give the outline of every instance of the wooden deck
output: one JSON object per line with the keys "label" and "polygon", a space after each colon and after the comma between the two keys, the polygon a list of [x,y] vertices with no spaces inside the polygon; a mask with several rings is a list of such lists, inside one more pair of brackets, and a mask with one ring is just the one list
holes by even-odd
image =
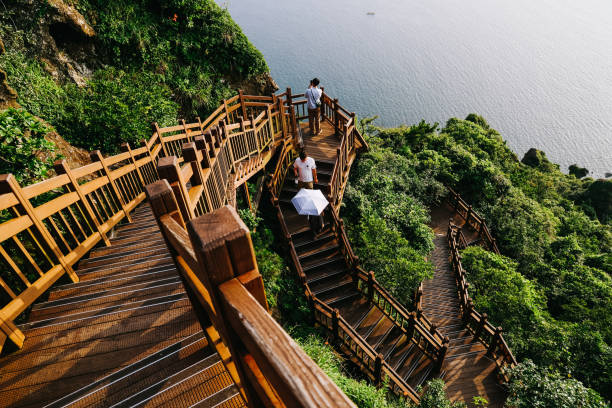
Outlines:
{"label": "wooden deck", "polygon": [[20,325],[27,337],[23,349],[0,359],[0,407],[42,407],[137,406],[141,407],[172,406],[240,407],[244,404],[218,355],[208,344],[197,321],[161,234],[148,206],[144,203],[133,215],[133,223],[120,227],[111,247],[102,247],[93,251],[88,259],[81,261],[78,272],[81,282],[57,287],[50,292],[48,301],[34,304],[27,324]]}
{"label": "wooden deck", "polygon": [[326,121],[321,121],[321,133],[313,137],[310,133],[308,122],[301,122],[300,125],[302,129],[304,146],[309,156],[313,157],[317,162],[322,161],[331,163],[335,163],[338,148],[340,144],[339,139],[334,134],[334,129],[332,125]]}
{"label": "wooden deck", "polygon": [[[459,303],[459,298],[455,278],[448,261],[449,253],[447,234],[449,220],[458,225],[464,225],[463,220],[452,212],[451,208],[444,206],[436,209],[432,212],[432,225],[435,235],[435,248],[432,255],[435,271],[433,279],[424,281],[423,288],[422,307],[425,315],[450,339],[449,350],[442,371],[442,377],[445,381],[447,395],[454,401],[465,401],[471,408],[473,396],[480,396],[486,398],[489,403],[488,407],[502,407],[506,397],[505,392],[496,378],[496,363],[486,356],[486,349],[467,329],[461,317]],[[472,239],[478,235],[466,225],[464,231],[466,238]]]}

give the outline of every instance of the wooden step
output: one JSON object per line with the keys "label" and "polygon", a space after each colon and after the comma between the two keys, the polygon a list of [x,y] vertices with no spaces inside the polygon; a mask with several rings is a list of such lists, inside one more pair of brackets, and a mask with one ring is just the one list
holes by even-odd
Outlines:
{"label": "wooden step", "polygon": [[169,253],[160,253],[160,254],[143,259],[123,262],[117,262],[112,265],[107,265],[88,268],[77,271],[77,275],[83,280],[95,279],[104,276],[114,275],[118,273],[123,273],[131,271],[144,271],[163,266],[165,267],[174,266],[173,261]]}
{"label": "wooden step", "polygon": [[307,265],[312,262],[316,260],[328,259],[339,253],[339,247],[338,243],[334,240],[327,240],[329,241],[322,242],[318,245],[314,247],[305,249],[305,250],[298,252],[298,256],[299,260],[302,265]]}
{"label": "wooden step", "polygon": [[79,265],[79,269],[85,269],[91,267],[107,265],[112,265],[116,262],[120,261],[122,262],[132,260],[136,260],[162,252],[166,252],[167,248],[164,242],[161,242],[156,245],[139,248],[135,248],[128,250],[115,253],[113,252],[103,255],[89,258],[80,262]]}
{"label": "wooden step", "polygon": [[348,274],[349,271],[341,265],[339,267],[335,268],[332,267],[327,269],[323,268],[318,269],[315,271],[307,274],[307,281],[311,287],[316,284],[323,283],[332,280],[337,280],[342,279],[343,276]]}
{"label": "wooden step", "polygon": [[38,304],[36,309],[32,308],[31,317],[32,321],[58,316],[64,314],[70,314],[75,311],[80,312],[95,310],[103,310],[110,307],[121,307],[130,303],[155,299],[159,297],[184,293],[184,289],[182,283],[179,278],[176,276],[155,281],[135,284],[125,288],[121,287],[111,289],[95,293],[59,299],[52,301]]}
{"label": "wooden step", "polygon": [[357,333],[365,339],[371,333],[381,320],[384,316],[380,310],[376,307],[372,307],[369,311],[367,316],[364,318],[356,329]]}
{"label": "wooden step", "polygon": [[92,249],[90,253],[90,257],[96,257],[111,254],[118,254],[123,252],[127,252],[142,248],[145,248],[153,246],[158,246],[165,243],[161,234],[153,238],[149,235],[145,235],[140,239],[133,242],[126,243],[122,244],[115,244],[111,239],[111,246],[105,246]]}
{"label": "wooden step", "polygon": [[307,273],[310,271],[314,271],[324,267],[329,267],[338,268],[339,265],[344,266],[346,265],[344,257],[337,253],[332,253],[327,258],[321,259],[314,259],[307,264],[302,264],[302,268],[305,273]]}
{"label": "wooden step", "polygon": [[[17,402],[11,399],[21,394],[24,390],[28,390],[27,398],[22,397],[19,403],[25,405],[24,399],[30,400],[26,404],[32,404],[37,401],[51,401],[98,380],[106,376],[109,371],[113,372],[118,369],[135,363],[147,357],[176,343],[176,340],[163,340],[157,339],[156,343],[113,350],[108,353],[82,357],[76,361],[65,361],[11,373],[5,373],[1,376],[6,383],[0,392],[0,400],[8,401],[9,406]],[[137,335],[128,341],[138,341]],[[48,387],[48,383],[55,383],[56,387]]]}
{"label": "wooden step", "polygon": [[212,352],[201,332],[197,334],[190,336],[117,371],[81,388],[50,404],[48,408],[69,406],[74,408],[100,404],[107,406],[119,403],[127,404],[130,397],[142,395],[148,391],[156,392],[157,387],[163,386],[164,382],[178,375],[189,374],[193,373],[193,368],[209,367],[220,362],[218,355]]}
{"label": "wooden step", "polygon": [[310,251],[316,248],[322,247],[330,242],[335,241],[335,235],[328,228],[327,231],[324,231],[315,237],[313,233],[312,236],[305,236],[297,240],[293,239],[294,246],[299,256]]}
{"label": "wooden step", "polygon": [[88,280],[59,286],[49,294],[49,300],[53,300],[64,297],[90,293],[100,291],[100,286],[107,289],[115,287],[132,285],[136,283],[153,281],[172,276],[177,276],[178,274],[175,267],[172,265],[154,268],[144,273],[140,271],[115,274],[111,276]]}
{"label": "wooden step", "polygon": [[73,313],[57,313],[40,315],[35,318],[31,318],[26,324],[21,325],[21,327],[29,329],[44,327],[77,321],[97,318],[108,315],[132,311],[164,305],[168,307],[176,303],[188,299],[185,291],[178,291],[174,294],[163,293],[161,294],[147,294],[139,298],[135,298],[128,301],[117,304],[105,305],[100,305],[76,308]]}
{"label": "wooden step", "polygon": [[327,297],[330,292],[335,291],[350,290],[353,285],[353,281],[350,275],[344,275],[341,276],[337,279],[322,281],[317,282],[316,284],[310,285],[311,290],[316,297],[323,300]]}

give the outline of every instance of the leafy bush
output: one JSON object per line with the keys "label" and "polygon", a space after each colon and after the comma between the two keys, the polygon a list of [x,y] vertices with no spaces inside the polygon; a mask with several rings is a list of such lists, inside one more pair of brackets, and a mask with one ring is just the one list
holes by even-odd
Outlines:
{"label": "leafy bush", "polygon": [[46,72],[38,61],[32,58],[28,58],[24,53],[14,49],[7,49],[5,54],[0,55],[0,69],[6,71],[9,84],[18,94],[18,101],[21,106],[33,114],[56,126],[64,119],[65,111],[64,107],[68,98],[65,89],[54,81],[50,74]]}
{"label": "leafy bush", "polygon": [[158,75],[146,72],[129,73],[113,68],[108,68],[97,71],[84,89],[73,86],[68,87],[69,102],[65,105],[66,115],[57,129],[73,143],[89,149],[99,149],[109,153],[119,152],[121,142],[128,142],[133,146],[139,146],[142,139],[148,140],[151,136],[151,123],[156,121],[162,126],[175,124],[179,106],[171,100],[171,90],[162,84]]}
{"label": "leafy bush", "polygon": [[425,391],[421,397],[418,407],[421,408],[458,408],[465,407],[465,404],[460,402],[452,403],[447,399],[444,389],[444,381],[440,379],[435,379],[428,382]]}
{"label": "leafy bush", "polygon": [[422,280],[433,277],[433,268],[431,263],[426,260],[423,254],[413,248],[408,240],[402,237],[397,230],[389,228],[383,219],[376,216],[368,216],[355,227],[351,227],[353,240],[356,244],[355,249],[362,260],[364,268],[374,271],[377,281],[403,304],[409,305],[415,290]]}
{"label": "leafy bush", "polygon": [[302,348],[313,360],[330,378],[359,408],[394,408],[407,407],[407,404],[387,396],[386,387],[378,388],[368,384],[365,380],[358,380],[349,376],[343,366],[342,360],[327,343],[324,339],[311,329],[306,329],[302,327],[294,327],[289,330],[290,334]]}
{"label": "leafy bush", "polygon": [[55,152],[55,144],[45,138],[52,129],[24,109],[11,108],[0,112],[0,174],[12,173],[20,183],[29,184],[44,179],[53,167],[53,162],[58,158]]}
{"label": "leafy bush", "polygon": [[563,378],[558,374],[546,369],[539,368],[532,362],[528,360],[507,371],[511,378],[509,386],[510,391],[506,406],[510,408],[595,408],[600,407],[604,408],[608,406],[594,391],[585,387],[577,380],[570,378]]}

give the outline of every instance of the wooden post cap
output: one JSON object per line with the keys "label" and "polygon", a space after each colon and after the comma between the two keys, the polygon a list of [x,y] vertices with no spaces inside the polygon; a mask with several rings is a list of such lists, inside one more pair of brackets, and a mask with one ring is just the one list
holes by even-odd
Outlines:
{"label": "wooden post cap", "polygon": [[198,156],[199,151],[198,150],[195,142],[187,142],[182,145],[182,151],[185,161],[198,161],[200,160]]}
{"label": "wooden post cap", "polygon": [[5,193],[9,193],[12,191],[10,187],[10,183],[16,181],[14,176],[12,174],[8,173],[9,174],[4,174],[0,175],[0,193],[4,194]]}
{"label": "wooden post cap", "polygon": [[160,217],[163,215],[178,211],[178,207],[176,201],[173,191],[169,183],[165,178],[154,182],[145,186],[145,192],[151,206],[153,212],[156,217]]}
{"label": "wooden post cap", "polygon": [[63,174],[65,173],[65,169],[67,166],[67,161],[64,159],[59,159],[54,162],[54,169],[57,174]]}
{"label": "wooden post cap", "polygon": [[130,150],[130,146],[128,142],[125,142],[120,145],[120,148],[122,152],[126,152]]}
{"label": "wooden post cap", "polygon": [[91,152],[90,153],[90,158],[92,161],[93,162],[97,162],[102,160],[102,155],[100,151],[101,150],[95,150]]}
{"label": "wooden post cap", "polygon": [[187,226],[195,253],[201,255],[206,267],[211,283],[218,284],[253,270],[258,270],[254,254],[254,250],[248,229],[233,207],[227,205],[190,221]]}
{"label": "wooden post cap", "polygon": [[158,160],[158,174],[161,179],[167,179],[170,183],[178,181],[178,174],[176,170],[178,167],[178,159],[174,156],[166,156],[168,157],[163,157]]}

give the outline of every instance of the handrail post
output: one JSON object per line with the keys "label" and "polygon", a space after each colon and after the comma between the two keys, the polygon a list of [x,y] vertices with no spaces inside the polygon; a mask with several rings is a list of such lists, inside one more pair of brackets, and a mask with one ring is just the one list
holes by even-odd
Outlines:
{"label": "handrail post", "polygon": [[448,351],[449,345],[449,340],[448,336],[445,336],[443,340],[441,348],[439,350],[436,363],[436,369],[435,371],[439,373],[441,370],[444,363],[445,358]]}
{"label": "handrail post", "polygon": [[382,367],[383,357],[380,353],[376,355],[376,356],[374,364],[374,371],[375,383],[378,387],[382,382]]}
{"label": "handrail post", "polygon": [[78,194],[79,198],[83,205],[85,212],[96,228],[96,229],[106,246],[110,246],[111,244],[105,232],[102,232],[99,221],[93,212],[85,195],[82,191],[77,181],[67,163],[65,159],[61,159],[54,163],[54,170],[58,175],[65,174],[69,177],[72,190]]}
{"label": "handrail post", "polygon": [[164,141],[163,140],[162,135],[161,133],[157,122],[153,122],[152,126],[153,128],[154,133],[157,133],[158,137],[159,140],[162,147],[162,151],[164,152],[164,156],[168,156],[168,153],[167,148]]}
{"label": "handrail post", "polygon": [[104,174],[108,180],[111,188],[121,206],[121,208],[127,220],[131,223],[132,221],[131,215],[127,209],[122,196],[119,191],[115,183],[100,151],[96,150],[90,153],[90,157],[92,162],[100,162],[102,166],[101,170]]}
{"label": "handrail post", "polygon": [[65,259],[55,240],[49,232],[43,222],[36,215],[34,208],[28,199],[23,194],[22,190],[14,176],[11,174],[0,175],[0,193],[13,193],[15,197],[30,219],[32,223],[42,237],[46,244],[51,250],[64,270],[69,276],[74,283],[79,282],[79,278]]}
{"label": "handrail post", "polygon": [[373,271],[369,271],[368,274],[368,282],[367,280],[368,288],[368,301],[371,303],[373,299],[374,289],[374,285],[375,275]]}
{"label": "handrail post", "polygon": [[[143,189],[146,184],[142,176],[140,169],[137,164],[134,155],[128,142],[125,142],[121,144],[121,151],[124,152],[128,152],[130,156],[131,161],[134,166]],[[183,126],[184,124],[184,119],[183,121]]]}
{"label": "handrail post", "polygon": [[[0,332],[10,339],[20,350],[23,346],[25,340],[25,336],[23,332],[17,327],[16,327],[14,323],[10,321],[4,320],[0,316]],[[2,351],[3,345],[3,340],[0,344],[0,351]]]}
{"label": "handrail post", "polygon": [[295,144],[297,145],[298,144],[297,137],[298,139],[297,128],[297,123],[295,114],[295,110],[293,106],[292,96],[290,87],[288,87],[286,93],[287,91],[287,100],[288,106],[290,110],[291,126],[292,135],[295,140]]}
{"label": "handrail post", "polygon": [[193,219],[195,215],[191,207],[185,180],[183,180],[181,169],[179,165],[178,159],[174,156],[160,158],[158,165],[158,172],[161,179],[167,179],[171,186],[174,192],[177,203],[182,215],[185,220]]}
{"label": "handrail post", "polygon": [[481,316],[479,323],[479,324],[474,335],[475,338],[479,340],[480,336],[486,325],[488,317],[487,313],[482,313]]}
{"label": "handrail post", "polygon": [[333,120],[334,126],[334,134],[337,138],[339,135],[339,116],[338,99],[334,97],[333,102],[333,108],[334,116]]}
{"label": "handrail post", "polygon": [[334,308],[332,312],[332,335],[335,340],[336,340],[340,338],[339,324],[339,312],[337,308]]}
{"label": "handrail post", "polygon": [[472,205],[469,205],[468,208],[466,215],[466,223],[469,223],[469,220],[472,215]]}
{"label": "handrail post", "polygon": [[243,90],[241,89],[238,91],[239,95],[239,99],[241,107],[242,115],[243,119],[247,117],[247,111],[245,103],[244,98]]}
{"label": "handrail post", "polygon": [[487,355],[489,356],[493,355],[495,349],[496,349],[497,345],[500,340],[502,331],[502,327],[496,327],[493,335],[491,339],[491,342],[487,350]]}
{"label": "handrail post", "polygon": [[287,126],[285,118],[285,113],[284,100],[281,98],[277,98],[278,107],[279,113],[279,117],[282,134],[282,137],[283,141],[287,140],[288,132]]}

